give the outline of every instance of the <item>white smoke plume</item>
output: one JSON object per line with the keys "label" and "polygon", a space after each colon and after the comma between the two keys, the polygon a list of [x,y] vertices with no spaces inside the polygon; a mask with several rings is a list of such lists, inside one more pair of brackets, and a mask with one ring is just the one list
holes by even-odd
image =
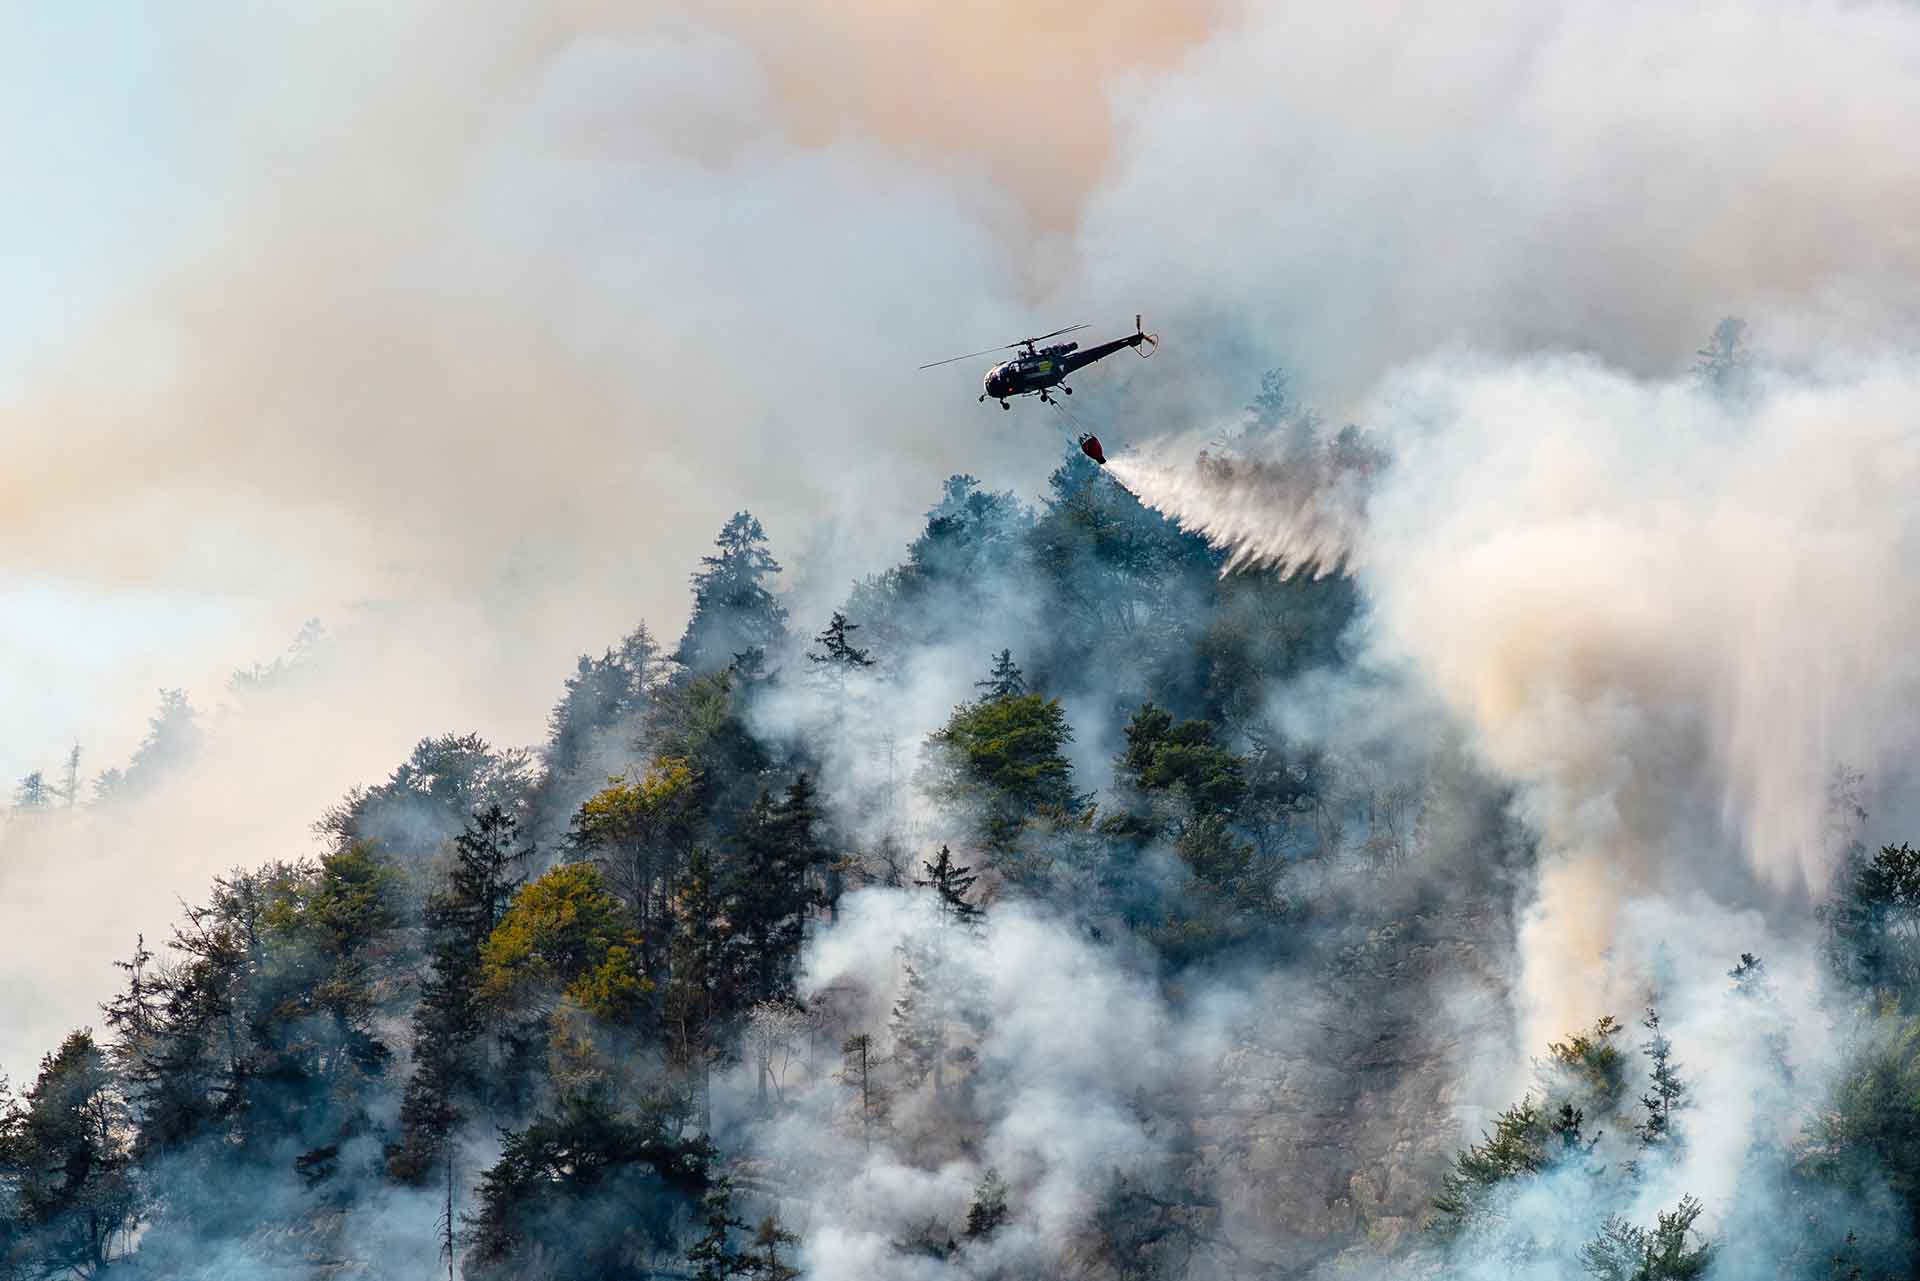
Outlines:
{"label": "white smoke plume", "polygon": [[[1546,357],[1524,362],[1447,356],[1415,365],[1384,385],[1363,416],[1396,445],[1371,497],[1368,520],[1345,523],[1346,557],[1372,602],[1365,636],[1374,662],[1412,673],[1459,717],[1486,762],[1521,785],[1522,814],[1547,843],[1537,901],[1523,925],[1524,1003],[1532,1043],[1621,1005],[1644,980],[1644,956],[1615,955],[1622,909],[1635,898],[1703,892],[1780,912],[1826,890],[1836,851],[1829,820],[1830,785],[1843,765],[1882,779],[1913,767],[1920,668],[1904,639],[1920,626],[1910,570],[1919,547],[1920,383],[1898,359],[1865,359],[1812,376],[1758,373],[1746,397],[1728,401],[1686,381],[1645,381],[1587,358]],[[1189,469],[1132,467],[1120,473],[1166,511],[1228,547],[1236,564],[1300,564],[1325,545],[1325,504],[1301,475],[1265,489],[1206,461]]]}

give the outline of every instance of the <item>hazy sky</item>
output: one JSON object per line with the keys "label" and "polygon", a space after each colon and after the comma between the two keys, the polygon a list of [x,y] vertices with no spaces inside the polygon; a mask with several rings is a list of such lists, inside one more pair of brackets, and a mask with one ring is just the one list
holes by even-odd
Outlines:
{"label": "hazy sky", "polygon": [[1472,13],[1381,1],[1356,8],[1133,2],[1039,14],[1026,5],[797,7],[744,0],[693,10],[583,2],[539,5],[135,6],[105,3],[0,6],[0,121],[9,196],[0,213],[9,288],[0,302],[0,423],[10,462],[0,486],[0,769],[13,778],[82,740],[94,768],[127,753],[160,684],[215,702],[226,671],[272,654],[313,614],[339,630],[367,614],[458,616],[482,629],[454,664],[442,715],[511,740],[531,739],[573,652],[607,643],[642,616],[676,632],[692,560],[731,511],[755,509],[788,555],[812,546],[835,578],[884,563],[952,470],[1033,492],[1062,436],[1037,407],[987,414],[967,368],[917,374],[919,362],[1074,320],[1117,329],[1145,310],[1169,337],[1162,363],[1090,372],[1093,393],[1135,376],[1147,410],[1108,429],[1123,442],[1239,404],[1261,367],[1284,361],[1318,404],[1353,406],[1389,368],[1445,345],[1588,348],[1640,372],[1670,372],[1723,310],[1774,314],[1773,339],[1913,317],[1915,243],[1881,234],[1888,208],[1913,207],[1914,10],[1904,5],[1478,5]]}
{"label": "hazy sky", "polygon": [[[229,669],[273,654],[309,615],[348,626],[370,605],[472,609],[499,622],[498,661],[466,682],[516,685],[471,713],[491,734],[531,738],[572,652],[608,642],[643,616],[675,632],[693,558],[735,507],[752,506],[791,549],[835,508],[896,543],[951,470],[1031,486],[1059,432],[1022,432],[976,411],[972,373],[914,376],[921,361],[1064,322],[1038,304],[1059,245],[1113,147],[1107,97],[1115,81],[1173,62],[1206,17],[1155,3],[1119,7],[1102,21],[1032,25],[1020,5],[924,15],[883,6],[811,20],[744,2],[697,22],[669,8],[596,5],[333,7],[321,18],[260,6],[15,5],[0,9],[0,123],[10,196],[0,214],[9,289],[0,302],[0,428],[14,448],[0,496],[0,770],[11,780],[84,741],[94,768],[130,750],[158,685],[185,685],[206,705]],[[1124,305],[1086,318],[1124,324]]]}

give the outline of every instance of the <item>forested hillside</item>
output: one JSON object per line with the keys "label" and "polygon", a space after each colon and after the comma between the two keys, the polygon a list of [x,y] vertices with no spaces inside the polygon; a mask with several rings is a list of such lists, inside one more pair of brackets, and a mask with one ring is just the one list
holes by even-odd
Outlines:
{"label": "forested hillside", "polygon": [[[184,909],[170,938],[127,939],[118,992],[0,1098],[0,1277],[462,1277],[482,1279],[1498,1276],[1887,1278],[1909,1276],[1920,1215],[1920,853],[1862,847],[1843,776],[1834,807],[1845,870],[1790,956],[1759,955],[1767,925],[1709,974],[1650,968],[1642,1002],[1521,1045],[1508,990],[1537,854],[1513,795],[1393,672],[1360,660],[1369,611],[1354,578],[1226,568],[1234,555],[1146,507],[1078,452],[1067,452],[1035,505],[953,476],[896,566],[851,585],[839,607],[803,616],[782,589],[781,542],[745,511],[728,520],[691,576],[692,617],[671,645],[644,622],[556,678],[547,740],[527,750],[447,727],[316,818],[314,850],[257,850]],[[167,780],[209,732],[175,691],[134,760],[81,799],[78,775],[24,779],[11,823],[57,823]],[[1279,441],[1286,457],[1352,476],[1390,465],[1354,431],[1327,432],[1274,375],[1217,457]],[[325,636],[312,631],[287,660],[236,679],[281,681]]]}

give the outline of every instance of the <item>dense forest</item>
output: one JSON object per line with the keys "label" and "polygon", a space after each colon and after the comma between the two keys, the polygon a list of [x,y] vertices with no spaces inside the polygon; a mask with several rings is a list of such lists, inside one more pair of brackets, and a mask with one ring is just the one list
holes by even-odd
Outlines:
{"label": "dense forest", "polygon": [[[896,566],[853,584],[838,608],[796,617],[770,531],[745,511],[728,520],[691,576],[691,619],[672,645],[644,624],[563,675],[545,741],[530,750],[446,732],[315,818],[316,852],[221,874],[164,939],[128,939],[116,995],[0,1096],[0,1277],[171,1279],[419,1275],[566,1280],[628,1278],[1499,1276],[1893,1278],[1920,1262],[1920,852],[1841,839],[1842,872],[1817,915],[1818,973],[1780,974],[1784,959],[1735,950],[1715,974],[1653,974],[1643,1001],[1532,1047],[1514,1043],[1501,985],[1537,851],[1506,790],[1450,735],[1326,728],[1401,697],[1391,676],[1356,659],[1368,610],[1354,578],[1243,568],[1069,450],[1035,505],[954,475]],[[11,824],[55,823],[167,782],[213,730],[172,690],[132,762],[82,785],[78,762],[19,782]],[[1351,474],[1391,465],[1354,429],[1330,433],[1272,374],[1219,457],[1268,443]],[[235,676],[241,687],[289,680],[327,638],[313,627],[286,658]],[[1740,367],[1733,330],[1702,353],[1701,394],[1721,394]],[[1744,1100],[1745,1125],[1699,1124],[1707,1091]],[[1723,1034],[1708,1046],[1678,1033],[1674,1008]],[[1463,1080],[1523,1085],[1499,1101],[1459,1093]],[[1733,1181],[1684,1186],[1709,1165]]]}

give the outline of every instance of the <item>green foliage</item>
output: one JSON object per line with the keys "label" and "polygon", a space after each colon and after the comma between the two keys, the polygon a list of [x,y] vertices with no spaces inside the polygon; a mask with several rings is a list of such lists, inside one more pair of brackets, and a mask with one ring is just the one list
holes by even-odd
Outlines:
{"label": "green foliage", "polygon": [[1019,667],[1013,660],[1009,649],[1002,649],[994,658],[994,662],[986,679],[975,682],[975,688],[983,690],[983,700],[995,700],[1018,696],[1026,693],[1024,676]]}
{"label": "green foliage", "polygon": [[964,896],[973,881],[968,868],[956,866],[944,846],[939,860],[923,864],[929,876],[914,881],[916,886],[935,890],[931,921],[904,938],[899,946],[901,987],[889,1017],[895,1063],[908,1085],[918,1086],[931,1077],[936,1098],[945,1091],[945,1067],[956,1057],[952,1042],[956,1025],[977,1029],[983,1025],[979,980],[964,949],[980,945],[976,928],[982,912]]}
{"label": "green foliage", "polygon": [[715,538],[715,553],[701,558],[701,568],[691,576],[694,598],[692,613],[674,658],[693,672],[705,674],[726,668],[742,655],[757,650],[763,655],[780,650],[786,638],[787,609],[771,593],[766,582],[780,573],[782,568],[769,551],[765,531],[757,519],[745,511],[734,514]]}
{"label": "green foliage", "polygon": [[1541,1066],[1550,1091],[1571,1090],[1599,1112],[1611,1112],[1618,1104],[1625,1090],[1627,1059],[1615,1042],[1622,1029],[1613,1015],[1603,1015],[1590,1029],[1549,1044],[1547,1060]]}
{"label": "green foliage", "polygon": [[424,861],[439,853],[443,843],[454,838],[472,814],[493,804],[514,815],[524,811],[532,785],[532,754],[520,749],[497,751],[479,734],[451,735],[422,739],[383,785],[371,788],[356,787],[325,813],[315,828],[341,849],[358,842],[372,843],[401,861]]}
{"label": "green foliage", "polygon": [[1673,1211],[1658,1213],[1653,1229],[1640,1228],[1616,1216],[1608,1216],[1598,1233],[1580,1250],[1583,1270],[1602,1281],[1687,1281],[1704,1276],[1712,1264],[1716,1249],[1712,1242],[1697,1239],[1692,1226],[1704,1209],[1701,1201],[1684,1196]]}
{"label": "green foliage", "polygon": [[1890,994],[1911,1011],[1920,1000],[1920,851],[1905,842],[1898,846],[1886,845],[1870,858],[1856,850],[1842,870],[1834,897],[1825,910],[1835,963],[1843,975],[1870,992]]}
{"label": "green foliage", "polygon": [[1678,1073],[1678,1064],[1672,1059],[1672,1042],[1663,1035],[1657,1011],[1649,1006],[1643,1024],[1651,1034],[1643,1052],[1650,1060],[1650,1081],[1648,1093],[1641,1100],[1647,1116],[1635,1129],[1644,1146],[1656,1146],[1674,1141],[1673,1114],[1686,1106],[1688,1090]]}
{"label": "green foliage", "polygon": [[977,929],[984,916],[984,908],[968,899],[967,895],[978,878],[969,867],[956,864],[948,847],[943,843],[935,860],[923,863],[926,878],[915,878],[914,886],[933,889],[937,915],[942,924],[969,930]]}
{"label": "green foliage", "polygon": [[693,771],[698,812],[697,836],[702,840],[729,837],[739,816],[750,807],[774,761],[749,728],[745,718],[754,687],[736,671],[724,670],[674,684],[655,695],[645,720],[644,735],[655,746],[656,758],[681,760]]}
{"label": "green foliage", "polygon": [[1126,747],[1116,763],[1116,771],[1126,783],[1146,794],[1177,792],[1197,817],[1232,814],[1246,794],[1245,761],[1214,742],[1214,727],[1206,721],[1190,720],[1176,725],[1170,713],[1148,702],[1133,715],[1125,730]]}
{"label": "green foliage", "polygon": [[1137,709],[1125,728],[1125,748],[1115,761],[1115,787],[1123,807],[1100,824],[1106,836],[1142,847],[1161,841],[1170,843],[1191,877],[1152,928],[1152,938],[1177,962],[1197,960],[1255,936],[1283,912],[1277,865],[1242,836],[1235,819],[1248,794],[1245,759],[1216,744],[1213,725],[1198,719],[1177,723],[1169,712],[1149,702]]}
{"label": "green foliage", "polygon": [[828,626],[813,640],[822,647],[820,653],[808,652],[808,659],[830,675],[836,682],[841,683],[853,672],[874,666],[874,660],[868,650],[857,647],[851,642],[850,633],[860,626],[849,622],[844,612],[837,610],[832,613]]}
{"label": "green foliage", "polygon": [[608,649],[597,659],[585,654],[578,657],[575,674],[566,680],[562,697],[549,715],[547,744],[542,755],[550,775],[567,776],[581,769],[596,738],[646,706],[661,682],[666,661],[644,622],[625,638],[618,650]]}
{"label": "green foliage", "polygon": [[959,706],[942,729],[930,736],[922,778],[932,795],[943,804],[974,816],[981,837],[994,848],[1007,849],[1025,825],[1042,814],[1066,817],[1081,804],[1072,787],[1071,768],[1063,749],[1073,736],[1059,701],[1028,693]]}
{"label": "green foliage", "polygon": [[708,1192],[711,1151],[704,1139],[676,1139],[656,1113],[625,1114],[597,1096],[569,1096],[558,1110],[538,1117],[524,1128],[506,1135],[500,1158],[482,1174],[477,1193],[478,1209],[467,1221],[470,1249],[466,1273],[476,1281],[525,1275],[516,1260],[535,1242],[566,1241],[565,1250],[543,1254],[545,1274],[557,1281],[599,1281],[603,1278],[644,1276],[629,1263],[636,1247],[673,1248],[673,1221]]}
{"label": "green foliage", "polygon": [[94,1276],[105,1270],[111,1258],[127,1249],[142,1207],[140,1185],[131,1167],[131,1121],[107,1057],[87,1031],[76,1031],[42,1060],[36,1081],[18,1104],[0,1094],[0,1186],[7,1214],[0,1226],[0,1268],[21,1268],[29,1277]]}
{"label": "green foliage", "polygon": [[1817,1115],[1801,1151],[1801,1169],[1822,1182],[1858,1191],[1881,1179],[1904,1210],[1914,1231],[1920,1234],[1920,1018],[1905,1014],[1890,1000],[1857,1032],[1845,1065],[1823,1109]]}
{"label": "green foliage", "polygon": [[1428,1228],[1445,1236],[1457,1235],[1488,1210],[1500,1189],[1514,1180],[1544,1170],[1556,1156],[1549,1142],[1552,1132],[1534,1099],[1528,1098],[1500,1113],[1491,1132],[1483,1131],[1482,1141],[1471,1145],[1456,1156],[1453,1169],[1443,1177],[1441,1188],[1433,1201],[1433,1214]]}
{"label": "green foliage", "polygon": [[798,775],[777,804],[764,791],[740,826],[735,849],[722,884],[730,939],[728,958],[743,1003],[790,999],[808,914],[826,903],[812,876],[832,859],[824,840],[817,789],[810,774]]}
{"label": "green foliage", "polygon": [[686,758],[662,756],[641,777],[631,780],[624,774],[609,778],[608,785],[588,798],[576,812],[567,840],[573,857],[591,860],[601,871],[609,889],[626,905],[633,924],[643,937],[664,938],[668,893],[680,866],[692,848],[701,826],[699,776]]}
{"label": "green foliage", "polygon": [[746,1223],[734,1214],[731,1207],[731,1189],[723,1179],[709,1188],[702,1202],[702,1220],[707,1231],[686,1250],[686,1259],[694,1268],[690,1281],[725,1281],[729,1278],[748,1274],[753,1265],[747,1256],[734,1248],[732,1241],[733,1233],[745,1229]]}
{"label": "green foliage", "polygon": [[797,1236],[782,1227],[777,1215],[767,1215],[755,1231],[748,1257],[749,1261],[745,1274],[759,1281],[794,1281],[801,1276],[800,1270],[790,1265],[782,1256],[782,1250],[790,1252],[798,1243]]}

